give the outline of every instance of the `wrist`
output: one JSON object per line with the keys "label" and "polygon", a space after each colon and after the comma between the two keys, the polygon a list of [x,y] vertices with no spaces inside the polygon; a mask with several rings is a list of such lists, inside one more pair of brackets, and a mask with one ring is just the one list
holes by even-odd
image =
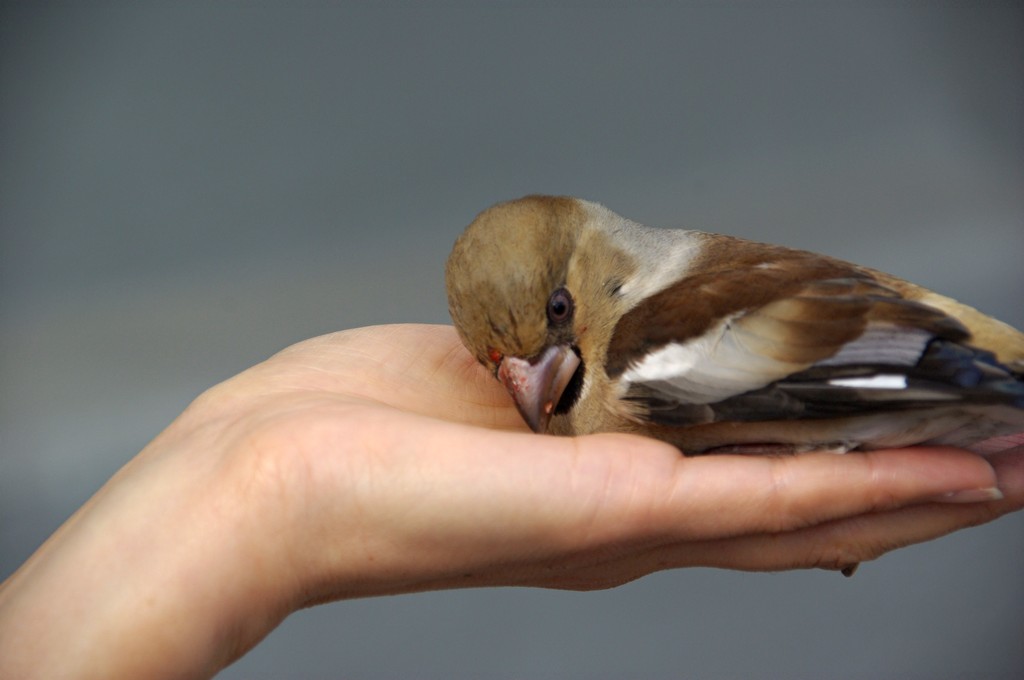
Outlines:
{"label": "wrist", "polygon": [[258,513],[225,474],[217,474],[225,460],[152,446],[127,465],[69,520],[0,588],[0,675],[7,677],[209,677],[257,642],[288,613],[288,595],[281,592],[273,554],[267,554],[257,535]]}

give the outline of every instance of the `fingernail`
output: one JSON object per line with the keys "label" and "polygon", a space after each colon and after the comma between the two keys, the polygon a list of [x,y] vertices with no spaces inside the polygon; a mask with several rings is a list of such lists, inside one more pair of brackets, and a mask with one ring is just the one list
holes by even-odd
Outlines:
{"label": "fingernail", "polygon": [[952,503],[971,503],[995,501],[1004,498],[1003,493],[996,487],[970,489],[950,492],[942,494],[935,499],[937,502]]}

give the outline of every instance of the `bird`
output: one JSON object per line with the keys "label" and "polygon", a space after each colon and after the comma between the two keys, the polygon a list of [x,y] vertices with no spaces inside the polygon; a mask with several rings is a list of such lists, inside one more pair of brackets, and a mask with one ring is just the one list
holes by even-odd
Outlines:
{"label": "bird", "polygon": [[886,273],[820,254],[703,231],[647,227],[623,217],[600,204],[568,196],[532,195],[494,205],[480,213],[456,240],[444,268],[449,313],[465,347],[507,389],[526,424],[535,432],[569,436],[603,432],[636,433],[668,442],[687,455],[712,453],[783,454],[817,451],[843,452],[923,445],[964,447],[985,455],[1024,446],[1024,333],[963,303]]}

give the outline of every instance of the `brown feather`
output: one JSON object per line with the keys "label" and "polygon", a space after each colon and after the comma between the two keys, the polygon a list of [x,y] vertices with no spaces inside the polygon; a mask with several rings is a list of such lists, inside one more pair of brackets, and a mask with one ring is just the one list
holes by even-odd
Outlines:
{"label": "brown feather", "polygon": [[770,356],[781,361],[809,365],[834,354],[844,344],[859,336],[870,322],[878,322],[925,329],[940,337],[961,341],[970,335],[963,325],[940,310],[915,301],[900,299],[899,292],[886,284],[899,280],[888,276],[885,283],[875,280],[873,271],[813,253],[717,235],[708,235],[703,256],[686,276],[624,315],[614,330],[608,350],[608,376],[615,377],[652,351],[673,342],[682,343],[706,332],[723,318],[734,317],[733,325],[761,339]]}

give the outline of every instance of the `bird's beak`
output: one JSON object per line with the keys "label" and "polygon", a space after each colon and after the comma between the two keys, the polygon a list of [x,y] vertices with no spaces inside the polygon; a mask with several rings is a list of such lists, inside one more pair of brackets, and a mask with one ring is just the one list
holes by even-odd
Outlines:
{"label": "bird's beak", "polygon": [[505,357],[499,365],[498,378],[510,393],[521,415],[533,431],[541,433],[545,432],[558,401],[579,365],[580,359],[568,345],[550,346],[532,361],[510,356]]}

